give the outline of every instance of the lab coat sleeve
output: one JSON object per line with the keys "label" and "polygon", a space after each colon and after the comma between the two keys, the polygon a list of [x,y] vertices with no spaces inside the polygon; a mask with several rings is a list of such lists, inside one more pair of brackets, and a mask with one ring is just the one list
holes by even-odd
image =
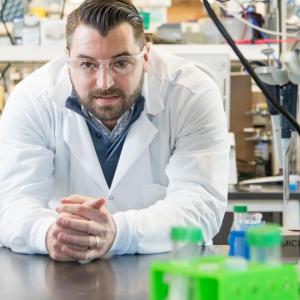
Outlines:
{"label": "lab coat sleeve", "polygon": [[49,112],[42,103],[42,95],[37,96],[24,89],[17,87],[8,100],[0,121],[0,241],[0,245],[10,248],[16,252],[32,254],[35,253],[42,254],[46,253],[45,237],[49,227],[56,217],[56,213],[48,208],[47,205],[53,184],[53,167],[54,151],[51,147],[50,139],[51,133]]}
{"label": "lab coat sleeve", "polygon": [[116,238],[110,252],[112,254],[137,253],[149,253],[162,252],[171,250],[171,245],[169,237],[170,227],[175,226],[195,226],[202,229],[205,243],[209,243],[213,237],[218,231],[221,225],[227,203],[229,152],[229,145],[226,120],[219,91],[212,83],[202,91],[192,96],[182,107],[171,113],[171,126],[175,128],[175,146],[165,170],[169,181],[165,199],[160,199],[153,205],[141,210],[131,210],[114,214],[117,231]]}

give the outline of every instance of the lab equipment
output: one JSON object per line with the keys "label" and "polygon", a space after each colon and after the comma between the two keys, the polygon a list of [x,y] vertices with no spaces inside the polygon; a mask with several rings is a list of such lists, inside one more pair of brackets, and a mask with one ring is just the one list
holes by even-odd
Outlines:
{"label": "lab equipment", "polygon": [[[279,72],[286,73],[289,81],[286,85],[280,85],[279,89],[280,103],[276,98],[269,88],[266,87],[264,83],[254,71],[251,66],[242,54],[231,37],[230,36],[225,28],[216,15],[208,0],[203,0],[204,6],[220,32],[238,57],[242,64],[270,102],[274,108],[284,116],[281,123],[282,128],[281,133],[283,142],[282,144],[283,148],[291,149],[290,143],[287,148],[287,143],[289,143],[289,136],[291,135],[291,131],[294,130],[300,135],[300,126],[295,117],[297,110],[297,87],[300,77],[296,67],[296,71],[290,62],[293,61],[298,57],[299,51],[295,51],[296,55],[290,55],[289,57],[287,70],[279,69]],[[285,159],[283,168],[285,174],[283,208],[283,224],[286,228],[288,219],[287,216],[288,188],[288,167]],[[282,12],[281,17],[281,24],[283,33],[278,33],[286,39],[287,34],[285,24],[285,6],[283,2],[281,5]],[[281,54],[285,54],[286,46],[283,42],[281,46]],[[285,152],[285,158],[288,157],[288,149]],[[297,46],[298,41],[296,43]]]}
{"label": "lab equipment", "polygon": [[249,259],[249,247],[248,243],[246,239],[246,231],[250,228],[259,226],[265,223],[262,220],[262,213],[247,212],[247,206],[234,206],[234,219],[232,228],[229,235],[228,242],[230,247],[229,250],[229,256],[242,257]]}
{"label": "lab equipment", "polygon": [[[279,103],[296,119],[297,108],[298,92],[298,86],[289,81],[288,74],[287,70],[280,69],[276,67],[270,66],[264,67],[259,67],[255,69],[256,73],[266,86],[273,95],[274,99]],[[288,121],[279,114],[279,113],[274,107],[268,98],[267,99],[268,109],[272,119],[273,135],[275,147],[275,153],[277,157],[278,163],[280,168],[284,168],[284,157],[290,142],[291,137],[291,133],[293,129],[290,125]]]}
{"label": "lab equipment", "polygon": [[245,252],[245,232],[242,228],[242,224],[244,223],[243,215],[247,212],[247,206],[243,206],[239,205],[240,206],[234,206],[233,222],[232,227],[229,234],[228,241],[230,247],[229,250],[229,256],[240,256],[245,257],[246,253]]}
{"label": "lab equipment", "polygon": [[262,214],[257,212],[247,212],[246,214],[245,212],[243,219],[244,219],[244,223],[242,224],[241,229],[246,231],[248,228],[253,227],[259,226],[264,224],[264,222],[262,219]]}
{"label": "lab equipment", "polygon": [[166,274],[171,274],[174,276],[182,276],[194,282],[194,288],[189,300],[199,300],[203,299],[216,300],[258,300],[262,299],[275,300],[282,299],[299,300],[298,283],[298,278],[296,266],[291,264],[283,264],[276,267],[264,264],[258,264],[240,259],[217,256],[209,256],[207,257],[201,257],[189,264],[181,265],[176,265],[171,261],[160,261],[152,263],[150,271],[150,300],[164,300],[168,299],[169,287],[164,279]]}
{"label": "lab equipment", "polygon": [[44,2],[40,0],[32,0],[29,5],[29,14],[32,15],[33,15],[40,19],[44,18],[46,15],[46,6]]}
{"label": "lab equipment", "polygon": [[167,23],[167,8],[172,5],[170,0],[153,0],[149,1],[141,0],[134,0],[133,2],[135,6],[139,9],[140,12],[149,14],[149,26],[148,30],[153,33],[157,28],[159,26],[162,24]]}
{"label": "lab equipment", "polygon": [[[275,154],[280,169],[283,169],[284,176],[283,185],[283,224],[285,227],[289,225],[287,215],[287,208],[289,197],[289,192],[290,156],[294,146],[295,140],[293,133],[293,129],[287,119],[278,113],[268,98],[267,99],[268,109],[271,115],[273,132],[273,137],[275,149]],[[258,67],[255,71],[273,95],[274,99],[287,111],[295,118],[297,117],[298,85],[290,81],[288,71],[274,67],[269,66],[267,67]]]}
{"label": "lab equipment", "polygon": [[233,221],[232,230],[237,230],[235,231],[241,230],[241,226],[244,222],[244,215],[247,211],[247,206],[241,205],[235,205],[233,209],[234,213]]}
{"label": "lab equipment", "polygon": [[291,176],[290,175],[290,179],[288,187],[290,193],[291,192],[296,192],[298,188],[298,184],[297,180],[296,180]]}
{"label": "lab equipment", "polygon": [[249,228],[247,232],[247,240],[249,244],[250,248],[250,260],[255,263],[271,265],[275,266],[281,264],[281,249],[280,247],[282,239],[281,237],[280,226],[273,224],[269,224],[255,228]]}
{"label": "lab equipment", "polygon": [[[198,257],[200,253],[198,244],[202,242],[202,232],[199,228],[187,227],[173,227],[170,234],[173,246],[172,257],[174,264],[190,264],[194,257]],[[193,281],[188,278],[184,276],[178,275],[174,275],[166,274],[165,279],[169,286],[169,290],[167,300],[191,300],[194,288],[193,285]]]}
{"label": "lab equipment", "polygon": [[[179,255],[185,252],[176,252],[184,248],[178,247],[178,243],[183,245],[187,242],[195,245],[196,238],[193,236],[200,236],[197,231],[181,228],[174,228],[171,234],[174,246],[174,252],[171,259],[164,261],[158,261],[151,264],[150,271],[150,300],[199,300],[203,299],[216,300],[258,300],[262,299],[275,300],[282,299],[299,300],[298,282],[298,278],[296,266],[292,264],[277,264],[276,269],[273,263],[270,264],[265,262],[273,262],[276,256],[276,252],[269,251],[265,253],[271,256],[262,260],[256,260],[248,261],[240,257],[204,256],[196,256],[194,251],[189,251],[184,255]],[[244,221],[246,219],[249,224],[261,221],[261,213],[250,214],[245,212],[245,207],[239,207],[236,213],[237,217],[233,227],[243,228],[241,220]],[[272,235],[255,234],[255,239],[260,241],[267,238],[269,244],[278,245],[278,232],[279,227],[273,226],[260,226],[249,230],[257,230],[261,228],[267,228]]]}
{"label": "lab equipment", "polygon": [[[277,69],[279,71],[276,67],[268,66],[263,67],[257,67],[255,70],[256,73],[273,95],[277,102],[280,103],[279,85],[286,84],[288,81],[288,79],[278,75]],[[281,169],[283,165],[283,155],[281,145],[281,125],[280,127],[281,118],[279,113],[274,107],[267,97],[266,100],[269,113],[271,116],[272,127],[273,139],[274,150],[275,156]]]}
{"label": "lab equipment", "polygon": [[[243,55],[240,51],[235,43],[225,28],[216,15],[210,4],[207,0],[203,0],[204,6],[207,12],[214,22],[218,29],[226,40],[241,62],[249,74],[256,83],[257,85],[262,91],[266,97],[270,100],[272,104],[275,108],[277,110],[282,114],[283,114],[290,124],[297,132],[300,136],[300,124],[298,124],[297,120],[277,102],[270,90],[265,87],[263,83],[254,71],[251,66]],[[217,3],[220,5],[220,3],[216,2]]]}
{"label": "lab equipment", "polygon": [[24,24],[22,33],[22,37],[23,45],[31,45],[38,46],[40,43],[40,25],[39,21],[37,17],[33,15],[25,15],[24,18]]}
{"label": "lab equipment", "polygon": [[172,241],[173,247],[172,255],[175,260],[179,260],[185,261],[191,259],[200,255],[200,250],[199,245],[203,242],[203,238],[201,229],[194,227],[172,227],[170,236]]}
{"label": "lab equipment", "polygon": [[24,21],[23,17],[18,17],[13,19],[13,27],[12,36],[16,45],[20,45],[24,42],[22,41],[23,35],[23,31]]}

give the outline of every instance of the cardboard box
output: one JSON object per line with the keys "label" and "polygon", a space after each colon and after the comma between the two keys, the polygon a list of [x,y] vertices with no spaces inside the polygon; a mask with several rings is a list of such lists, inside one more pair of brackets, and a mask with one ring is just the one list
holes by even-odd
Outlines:
{"label": "cardboard box", "polygon": [[283,259],[288,261],[290,260],[294,261],[300,258],[300,230],[293,230],[293,231],[283,228],[282,229],[282,236],[283,240],[281,245],[282,255]]}

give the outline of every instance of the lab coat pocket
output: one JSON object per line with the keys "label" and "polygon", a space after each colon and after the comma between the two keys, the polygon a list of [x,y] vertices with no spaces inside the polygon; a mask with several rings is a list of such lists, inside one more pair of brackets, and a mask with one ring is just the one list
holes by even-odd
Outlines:
{"label": "lab coat pocket", "polygon": [[143,195],[142,197],[144,206],[147,207],[155,203],[159,200],[161,200],[165,198],[166,194],[166,187],[162,185],[158,184],[151,184],[143,186],[142,191]]}

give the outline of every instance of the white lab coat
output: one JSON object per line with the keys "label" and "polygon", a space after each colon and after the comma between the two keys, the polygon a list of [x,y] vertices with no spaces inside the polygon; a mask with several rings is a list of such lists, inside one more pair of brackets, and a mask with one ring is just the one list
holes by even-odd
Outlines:
{"label": "white lab coat", "polygon": [[152,48],[150,58],[151,67],[146,75],[143,88],[143,94],[146,100],[144,110],[138,120],[131,126],[126,138],[111,187],[107,185],[96,154],[91,137],[84,118],[65,107],[65,101],[72,91],[64,58],[55,59],[30,75],[17,86],[9,98],[0,121],[0,243],[16,252],[29,253],[46,253],[45,240],[48,228],[58,215],[53,209],[59,205],[59,198],[73,194],[80,194],[95,197],[103,196],[106,200],[106,206],[113,215],[117,230],[116,238],[110,252],[115,254],[134,253],[150,253],[170,250],[169,230],[172,225],[188,225],[200,227],[203,231],[205,240],[209,240],[218,232],[224,213],[227,202],[228,161],[229,153],[225,116],[219,91],[214,82],[201,71],[179,58]]}

